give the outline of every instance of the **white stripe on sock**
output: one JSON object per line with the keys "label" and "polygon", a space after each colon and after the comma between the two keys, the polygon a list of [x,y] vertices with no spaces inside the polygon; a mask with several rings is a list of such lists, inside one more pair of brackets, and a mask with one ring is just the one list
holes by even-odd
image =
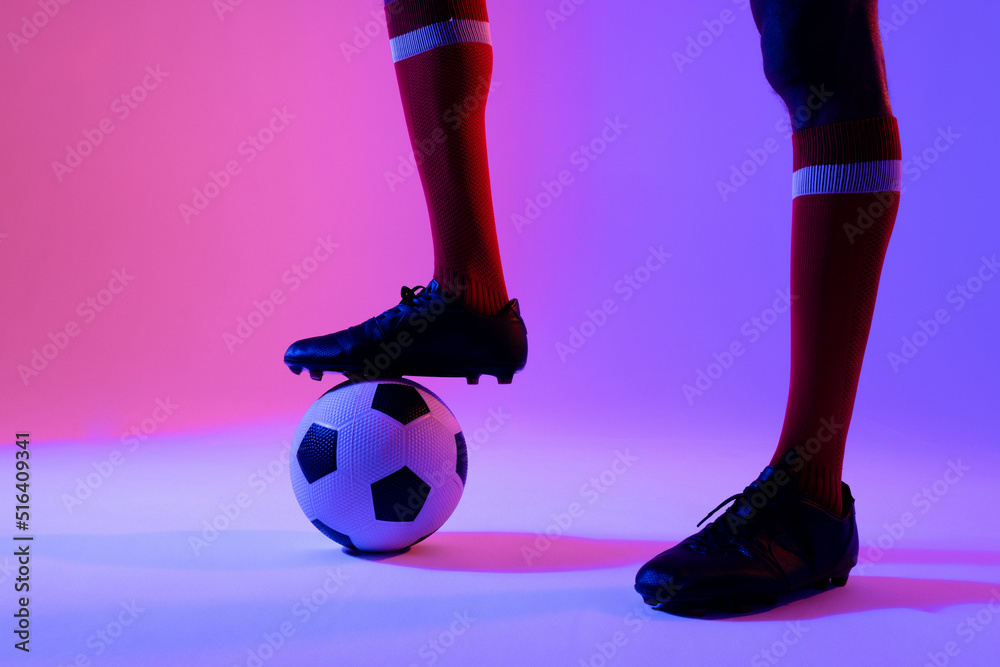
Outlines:
{"label": "white stripe on sock", "polygon": [[899,191],[901,187],[901,160],[884,160],[848,164],[818,165],[805,167],[793,172],[792,179],[792,198],[802,195],[817,194],[870,193],[888,191]]}
{"label": "white stripe on sock", "polygon": [[391,39],[390,44],[394,63],[440,46],[457,43],[472,42],[491,44],[489,26],[488,22],[464,19],[450,19],[450,20],[429,25],[403,34]]}

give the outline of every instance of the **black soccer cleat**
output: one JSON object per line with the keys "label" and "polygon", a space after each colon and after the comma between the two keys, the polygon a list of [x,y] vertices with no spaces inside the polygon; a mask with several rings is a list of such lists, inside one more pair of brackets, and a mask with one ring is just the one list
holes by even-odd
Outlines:
{"label": "black soccer cleat", "polygon": [[688,616],[703,616],[708,612],[743,613],[776,604],[782,596],[803,588],[827,589],[830,585],[845,586],[851,569],[857,564],[859,545],[853,498],[847,485],[842,483],[844,516],[834,516],[807,497],[796,492],[794,478],[786,471],[769,466],[741,493],[726,500],[703,521],[731,500],[736,500],[724,513],[700,531],[647,562],[637,573],[635,588],[647,604],[665,612]]}
{"label": "black soccer cleat", "polygon": [[306,369],[313,379],[320,380],[324,372],[341,372],[352,378],[366,379],[409,376],[466,377],[470,384],[477,384],[480,375],[494,375],[502,385],[510,383],[515,372],[524,368],[527,355],[527,336],[517,300],[511,300],[495,315],[482,315],[465,307],[454,297],[443,291],[437,281],[432,280],[426,287],[401,287],[401,303],[383,313],[360,324],[332,334],[298,341],[289,346],[283,361],[296,375]]}

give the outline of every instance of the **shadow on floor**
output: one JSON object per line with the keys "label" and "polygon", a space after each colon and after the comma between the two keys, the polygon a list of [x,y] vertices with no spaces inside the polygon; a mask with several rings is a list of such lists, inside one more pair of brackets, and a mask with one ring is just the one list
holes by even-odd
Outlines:
{"label": "shadow on floor", "polygon": [[[318,534],[307,531],[231,530],[222,532],[209,542],[198,532],[168,532],[98,535],[37,535],[36,542],[40,556],[78,563],[159,569],[216,571],[250,570],[254,571],[326,567],[352,560],[377,561],[379,565],[444,571],[506,573],[551,573],[638,566],[674,543],[664,542],[571,537],[543,538],[536,534],[489,532],[440,532],[410,550],[389,554],[363,554],[342,548]],[[754,620],[799,620],[877,609],[906,608],[930,611],[954,605],[1000,603],[1000,583],[875,576],[877,565],[856,569],[847,586],[827,592],[808,591],[796,594],[770,610],[726,617],[729,621]],[[995,552],[900,549],[887,550],[880,562],[953,566],[949,574],[961,578],[964,566],[996,565],[1000,558]]]}

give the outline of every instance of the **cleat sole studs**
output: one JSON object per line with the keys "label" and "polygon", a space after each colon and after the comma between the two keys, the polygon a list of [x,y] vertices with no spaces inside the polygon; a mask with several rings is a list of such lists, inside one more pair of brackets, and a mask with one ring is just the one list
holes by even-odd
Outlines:
{"label": "cleat sole studs", "polygon": [[315,370],[310,370],[309,372],[310,378],[317,381],[321,381],[323,377],[323,371]]}
{"label": "cleat sole studs", "polygon": [[299,366],[291,366],[289,367],[292,372],[297,375],[301,374],[303,368]]}
{"label": "cleat sole studs", "polygon": [[811,584],[811,588],[817,590],[824,591],[829,589],[829,584],[830,580],[826,577]]}
{"label": "cleat sole studs", "polygon": [[467,384],[472,385],[478,385],[479,383],[480,376],[478,375],[469,375],[471,376],[467,376]]}
{"label": "cleat sole studs", "polygon": [[513,383],[512,382],[513,375],[509,375],[505,376],[497,376],[498,385],[499,384],[505,385]]}

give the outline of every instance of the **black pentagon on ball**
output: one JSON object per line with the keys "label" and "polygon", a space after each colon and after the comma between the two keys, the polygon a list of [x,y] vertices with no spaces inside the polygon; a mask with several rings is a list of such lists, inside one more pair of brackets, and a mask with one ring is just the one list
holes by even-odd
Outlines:
{"label": "black pentagon on ball", "polygon": [[336,451],[337,439],[337,431],[313,422],[304,436],[296,453],[296,457],[304,476],[310,484],[337,469]]}
{"label": "black pentagon on ball", "polygon": [[376,519],[382,521],[402,522],[413,521],[418,515],[431,491],[430,485],[425,482],[408,467],[404,466],[395,472],[371,484],[373,505]]}
{"label": "black pentagon on ball", "polygon": [[345,547],[357,550],[350,538],[346,535],[331,528],[318,519],[312,520],[313,525],[329,538]]}
{"label": "black pentagon on ball", "polygon": [[387,383],[380,385],[376,388],[371,407],[372,409],[382,412],[400,423],[405,425],[423,415],[431,413],[428,406],[416,388],[408,385]]}
{"label": "black pentagon on ball", "polygon": [[465,439],[463,433],[459,432],[455,437],[457,449],[457,453],[456,472],[462,481],[463,485],[466,483],[468,464],[468,453]]}

